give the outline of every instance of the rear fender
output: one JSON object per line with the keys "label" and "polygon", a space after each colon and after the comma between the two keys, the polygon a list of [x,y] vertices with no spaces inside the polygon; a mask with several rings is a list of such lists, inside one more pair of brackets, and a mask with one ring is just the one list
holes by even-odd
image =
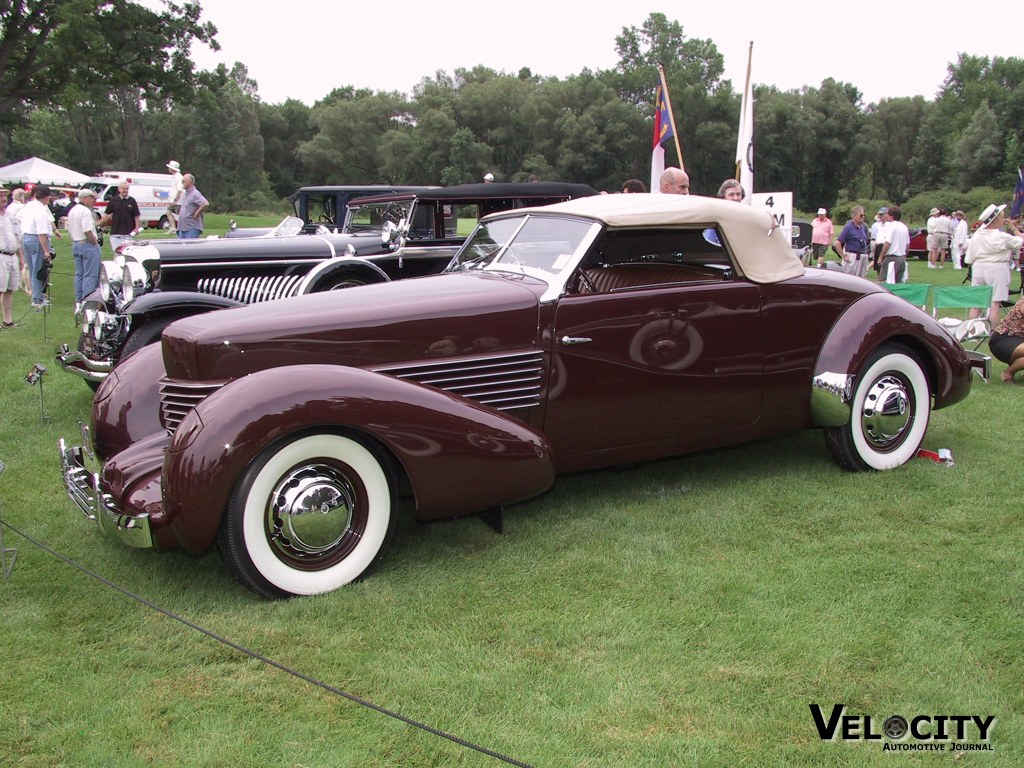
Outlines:
{"label": "rear fender", "polygon": [[425,521],[462,516],[535,496],[547,490],[555,480],[551,449],[544,436],[523,423],[491,408],[417,384],[361,369],[324,365],[280,367],[255,373],[225,385],[186,416],[173,436],[164,465],[163,503],[175,535],[187,551],[200,552],[212,542],[233,489],[248,465],[267,447],[305,432],[320,431],[365,435],[386,448],[408,477],[415,499],[416,519]]}
{"label": "rear fender", "polygon": [[824,340],[814,368],[811,396],[811,417],[815,426],[839,426],[849,421],[849,403],[857,374],[873,351],[886,342],[900,343],[916,353],[923,363],[936,408],[948,406],[965,398],[970,390],[970,364],[966,352],[931,316],[900,298],[886,292],[868,294],[853,304],[837,319]]}

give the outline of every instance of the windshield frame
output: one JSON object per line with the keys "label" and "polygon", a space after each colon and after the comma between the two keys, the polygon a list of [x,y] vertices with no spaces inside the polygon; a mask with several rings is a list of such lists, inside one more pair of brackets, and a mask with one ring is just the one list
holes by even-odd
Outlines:
{"label": "windshield frame", "polygon": [[[578,268],[583,258],[604,228],[600,222],[584,217],[567,215],[517,211],[513,213],[499,215],[481,220],[453,258],[446,271],[453,272],[475,270],[493,274],[507,274],[530,277],[544,282],[547,286],[541,297],[541,303],[553,301],[564,293],[568,282]],[[578,243],[570,254],[558,254],[556,261],[560,263],[558,269],[547,269],[522,263],[509,249],[534,220],[561,221],[569,225],[583,225],[586,229],[580,234]],[[476,239],[481,230],[490,225],[518,219],[518,223],[496,248],[483,256],[469,257],[469,253],[477,246]]]}

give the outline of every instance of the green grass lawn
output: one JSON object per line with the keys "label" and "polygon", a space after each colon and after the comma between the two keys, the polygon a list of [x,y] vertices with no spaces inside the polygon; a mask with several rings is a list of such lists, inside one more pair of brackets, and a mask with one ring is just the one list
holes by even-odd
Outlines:
{"label": "green grass lawn", "polygon": [[[538,766],[873,766],[952,762],[1012,766],[1024,763],[1022,510],[1017,445],[1024,385],[1004,385],[977,381],[967,402],[934,414],[924,447],[953,451],[955,467],[918,459],[892,473],[847,474],[832,465],[819,432],[634,468],[563,477],[547,495],[508,509],[503,536],[474,519],[420,528],[404,520],[384,564],[367,580],[326,596],[266,603],[234,582],[215,551],[202,558],[129,550],[101,537],[64,495],[56,447],[59,436],[77,439],[77,421],[88,417],[92,393],[81,380],[61,373],[52,357],[59,342],[73,343],[70,246],[60,240],[49,314],[32,312],[26,294],[16,296],[17,330],[0,332],[2,408],[0,412],[0,512],[6,522],[80,565],[176,614],[306,675],[520,762]],[[491,766],[501,761],[352,702],[258,661],[131,599],[6,529],[3,543],[18,550],[11,580],[0,584],[0,766],[323,766]],[[890,754],[878,740],[820,740],[808,706],[873,717],[875,731],[888,715],[995,715],[990,753]],[[964,273],[912,263],[913,280],[955,285]],[[47,367],[42,388],[23,381],[36,361]],[[211,215],[208,233],[227,228]]]}

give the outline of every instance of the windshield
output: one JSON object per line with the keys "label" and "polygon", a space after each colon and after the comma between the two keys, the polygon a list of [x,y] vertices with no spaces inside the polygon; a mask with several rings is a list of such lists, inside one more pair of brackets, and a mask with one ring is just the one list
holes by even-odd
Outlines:
{"label": "windshield", "polygon": [[549,216],[526,215],[498,219],[481,223],[454,259],[449,270],[484,269],[495,271],[510,271],[533,275],[553,284],[575,266],[574,255],[594,226],[593,222]]}
{"label": "windshield", "polygon": [[403,221],[408,221],[413,200],[404,200],[362,205],[350,205],[344,232],[348,234],[373,233],[380,234],[385,223],[389,222],[397,226]]}
{"label": "windshield", "polygon": [[302,230],[303,224],[302,218],[294,217],[285,217],[279,224],[263,237],[285,237],[297,235]]}

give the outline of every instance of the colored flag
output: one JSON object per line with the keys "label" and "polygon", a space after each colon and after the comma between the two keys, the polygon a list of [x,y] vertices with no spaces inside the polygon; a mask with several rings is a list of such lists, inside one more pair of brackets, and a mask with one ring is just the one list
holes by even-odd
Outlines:
{"label": "colored flag", "polygon": [[1024,207],[1024,173],[1021,168],[1018,168],[1018,178],[1013,197],[1010,214],[1010,218],[1015,219],[1019,218]]}
{"label": "colored flag", "polygon": [[749,205],[754,191],[753,134],[753,125],[754,103],[751,78],[750,74],[753,44],[751,41],[748,59],[748,65],[746,83],[742,99],[735,161],[736,165],[736,178],[740,183],[745,193],[743,202]]}
{"label": "colored flag", "polygon": [[664,143],[674,137],[673,124],[666,89],[664,83],[659,83],[656,91],[654,128],[650,192],[658,191],[660,184],[660,178],[665,168],[665,156]]}

